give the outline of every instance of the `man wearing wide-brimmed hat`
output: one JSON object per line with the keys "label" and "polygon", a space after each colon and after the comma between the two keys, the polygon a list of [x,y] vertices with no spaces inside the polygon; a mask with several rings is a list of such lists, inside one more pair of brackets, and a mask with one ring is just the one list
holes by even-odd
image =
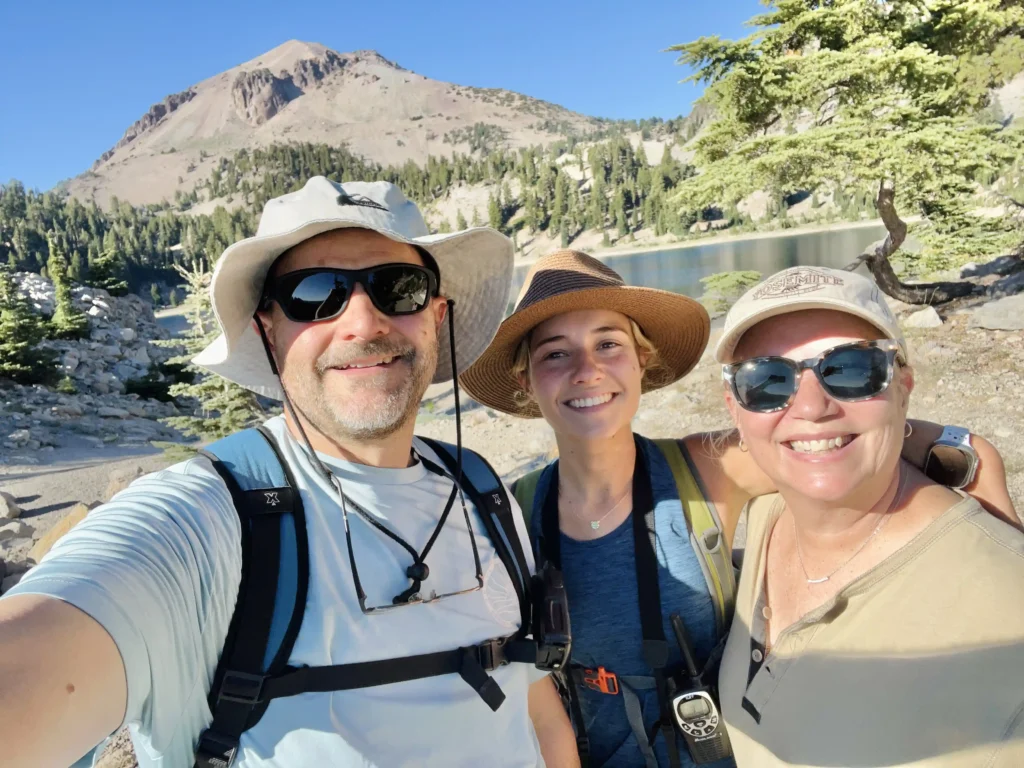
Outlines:
{"label": "man wearing wide-brimmed hat", "polygon": [[[339,184],[317,176],[299,190],[267,202],[256,236],[231,245],[218,260],[211,285],[212,305],[222,333],[194,362],[265,397],[284,401],[284,414],[208,447],[208,454],[140,479],[81,523],[0,604],[0,734],[5,766],[69,765],[123,724],[130,726],[140,765],[170,768],[350,766],[528,766],[577,764],[573,734],[551,680],[515,654],[530,639],[521,613],[534,563],[522,521],[499,480],[492,495],[513,536],[495,535],[462,454],[413,437],[416,411],[429,383],[452,381],[485,350],[503,317],[512,278],[511,241],[489,227],[430,236],[418,208],[389,182]],[[249,482],[276,472],[282,479],[267,486]]]}

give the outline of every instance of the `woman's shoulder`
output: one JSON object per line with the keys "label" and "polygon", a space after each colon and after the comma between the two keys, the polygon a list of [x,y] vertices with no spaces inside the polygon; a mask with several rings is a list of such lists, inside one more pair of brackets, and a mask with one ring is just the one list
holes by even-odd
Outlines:
{"label": "woman's shoulder", "polygon": [[745,506],[741,517],[745,522],[745,549],[749,550],[753,547],[759,550],[761,544],[770,531],[772,526],[783,510],[785,504],[780,494],[776,492],[755,497],[749,500]]}

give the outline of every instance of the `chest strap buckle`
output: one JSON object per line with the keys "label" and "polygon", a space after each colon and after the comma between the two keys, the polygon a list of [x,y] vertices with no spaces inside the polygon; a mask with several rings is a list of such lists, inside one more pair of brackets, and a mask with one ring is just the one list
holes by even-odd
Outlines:
{"label": "chest strap buckle", "polygon": [[589,688],[602,694],[615,695],[619,694],[619,685],[617,677],[615,673],[607,671],[603,666],[599,666],[597,670],[589,669],[585,669],[583,673],[583,683]]}

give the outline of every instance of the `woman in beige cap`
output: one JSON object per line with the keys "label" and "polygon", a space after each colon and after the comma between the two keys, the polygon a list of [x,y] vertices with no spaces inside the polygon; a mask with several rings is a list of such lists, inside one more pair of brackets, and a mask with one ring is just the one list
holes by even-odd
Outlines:
{"label": "woman in beige cap", "polygon": [[[694,434],[680,441],[652,441],[631,432],[641,393],[670,384],[685,375],[699,360],[709,337],[709,317],[697,301],[665,291],[626,286],[616,272],[583,252],[561,251],[543,257],[531,268],[513,314],[504,321],[490,347],[459,380],[476,400],[499,411],[530,418],[544,417],[555,432],[560,459],[515,484],[516,497],[528,518],[538,560],[561,567],[569,597],[573,639],[572,662],[566,687],[581,753],[592,766],[689,766],[694,764],[684,733],[673,729],[673,680],[684,664],[672,616],[682,619],[696,667],[708,667],[713,682],[714,655],[731,622],[735,584],[729,549],[740,511],[751,497],[775,491],[775,486],[731,435],[713,435],[719,450],[709,451],[709,435]],[[971,491],[998,500],[1007,495],[998,455],[985,443],[977,446],[987,464],[984,482],[997,490]],[[713,713],[698,726],[705,752],[728,751]],[[921,424],[915,436],[919,462],[940,427]],[[715,765],[733,765],[729,758]]]}
{"label": "woman in beige cap", "polygon": [[915,380],[901,331],[874,283],[859,275],[828,269],[796,268],[777,274],[742,297],[729,313],[715,356],[723,364],[727,402],[748,453],[780,491],[751,504],[743,570],[737,593],[736,615],[722,663],[720,683],[722,706],[739,766],[780,766],[1024,766],[1024,532],[983,511],[976,500],[937,484],[900,458],[906,436],[912,431],[906,415]]}

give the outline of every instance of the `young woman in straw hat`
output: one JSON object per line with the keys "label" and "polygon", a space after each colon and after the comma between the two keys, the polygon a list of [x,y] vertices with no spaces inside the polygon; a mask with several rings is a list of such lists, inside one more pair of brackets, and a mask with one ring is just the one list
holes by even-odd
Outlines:
{"label": "young woman in straw hat", "polygon": [[[584,253],[562,250],[541,258],[530,270],[516,306],[484,354],[460,379],[475,400],[500,411],[529,418],[544,417],[555,433],[560,459],[515,484],[516,495],[528,519],[538,559],[561,567],[570,601],[573,639],[572,664],[565,682],[582,754],[591,766],[689,766],[694,764],[682,738],[672,728],[667,678],[683,664],[672,617],[681,617],[698,667],[706,666],[729,628],[735,584],[729,547],[745,502],[776,489],[731,434],[696,434],[679,441],[651,441],[630,429],[642,394],[678,380],[695,366],[709,341],[709,317],[699,302],[663,290],[626,286],[617,272]],[[980,499],[1008,500],[999,455],[983,440],[974,441],[984,467],[982,486],[972,491]],[[904,454],[918,465],[939,427],[921,423]],[[714,765],[732,765],[728,758]]]}

